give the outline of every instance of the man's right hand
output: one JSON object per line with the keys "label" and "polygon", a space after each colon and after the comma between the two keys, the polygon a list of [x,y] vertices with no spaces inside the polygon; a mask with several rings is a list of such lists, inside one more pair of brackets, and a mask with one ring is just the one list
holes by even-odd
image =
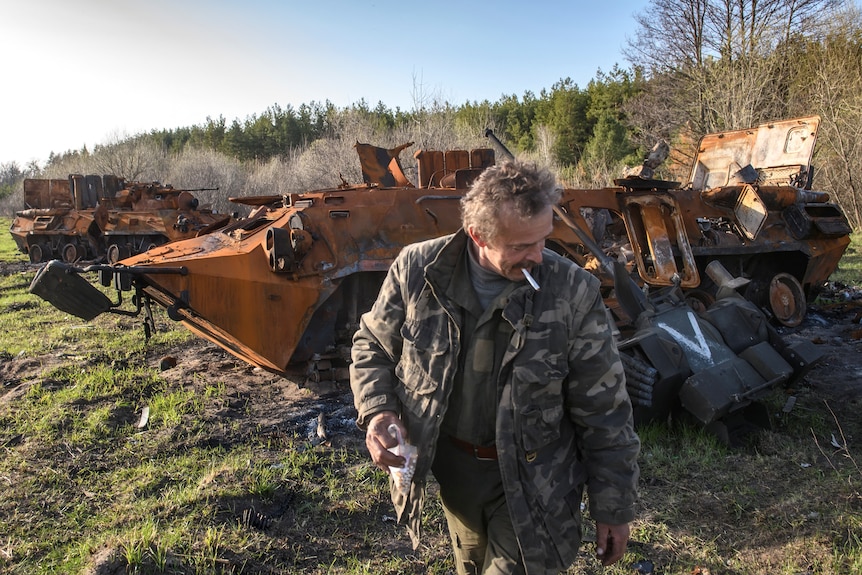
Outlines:
{"label": "man's right hand", "polygon": [[400,429],[402,436],[406,438],[406,429],[397,414],[392,411],[384,411],[374,415],[367,426],[366,435],[366,446],[375,465],[388,473],[390,467],[402,467],[405,463],[405,459],[392,453],[387,449],[397,445],[397,440],[388,430],[390,425],[395,424]]}

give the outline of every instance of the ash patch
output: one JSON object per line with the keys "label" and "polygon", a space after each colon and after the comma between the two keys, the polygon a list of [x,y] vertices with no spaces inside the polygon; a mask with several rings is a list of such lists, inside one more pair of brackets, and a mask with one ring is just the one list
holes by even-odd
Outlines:
{"label": "ash patch", "polygon": [[288,411],[292,412],[287,418],[282,426],[285,431],[297,437],[305,439],[315,444],[343,436],[360,437],[365,435],[357,428],[356,421],[357,412],[352,403],[352,394],[345,393],[330,396],[304,405],[296,405]]}
{"label": "ash patch", "polygon": [[[300,369],[293,375],[277,375],[252,367],[210,343],[202,340],[192,340],[173,350],[170,357],[153,357],[149,360],[155,366],[170,366],[161,372],[161,376],[176,386],[193,387],[197,395],[211,397],[206,404],[204,418],[213,421],[243,421],[239,432],[225,431],[225,435],[209,439],[223,445],[232,444],[250,435],[256,435],[262,440],[289,443],[297,440],[306,441],[314,445],[324,443],[337,446],[364,443],[364,433],[356,427],[356,412],[348,382],[309,382]],[[227,430],[231,426],[220,426]]]}
{"label": "ash patch", "polygon": [[849,436],[862,436],[862,420],[857,416],[862,404],[862,289],[831,283],[820,295],[816,303],[810,306],[802,323],[795,328],[779,327],[775,329],[789,343],[802,340],[809,340],[822,352],[822,356],[800,382],[796,382],[789,391],[808,404],[810,409],[828,409],[832,417],[842,424],[844,432]]}

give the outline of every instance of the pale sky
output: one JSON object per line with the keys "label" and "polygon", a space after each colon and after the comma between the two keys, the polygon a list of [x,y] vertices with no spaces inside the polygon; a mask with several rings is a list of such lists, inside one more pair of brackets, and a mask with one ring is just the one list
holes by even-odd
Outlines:
{"label": "pale sky", "polygon": [[634,15],[645,10],[649,0],[580,1],[444,0],[433,2],[373,0],[0,0],[0,163],[16,161],[21,169],[34,159],[43,167],[48,155],[106,143],[132,134],[204,124],[207,117],[244,120],[275,104],[284,107],[328,100],[342,108],[363,99],[373,108],[379,101],[391,109],[413,110],[417,97],[434,97],[454,105],[542,91],[567,76],[583,89],[598,71],[609,72],[615,64],[628,67],[621,51],[636,29]]}

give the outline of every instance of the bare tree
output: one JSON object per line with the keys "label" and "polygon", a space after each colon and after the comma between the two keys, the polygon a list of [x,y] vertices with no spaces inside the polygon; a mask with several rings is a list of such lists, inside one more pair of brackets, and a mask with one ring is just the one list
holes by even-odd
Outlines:
{"label": "bare tree", "polygon": [[703,65],[706,54],[705,29],[710,2],[706,0],[653,0],[645,11],[635,16],[639,29],[637,36],[628,40],[628,47],[623,51],[630,62],[645,69],[658,73],[683,69],[698,69]]}
{"label": "bare tree", "polygon": [[637,17],[639,34],[627,44],[626,56],[634,64],[644,68],[653,85],[630,108],[634,122],[678,127],[685,125],[696,134],[742,128],[786,114],[788,97],[786,79],[794,64],[785,48],[794,37],[811,37],[832,15],[836,7],[846,3],[841,0],[654,0],[646,11]]}
{"label": "bare tree", "polygon": [[553,160],[553,156],[552,152],[554,148],[556,137],[553,131],[548,126],[542,125],[538,125],[533,128],[534,132],[538,157],[540,162],[545,165],[550,165]]}
{"label": "bare tree", "polygon": [[124,134],[116,133],[111,136],[106,143],[95,146],[92,156],[93,168],[98,173],[116,175],[130,181],[157,180],[164,171],[166,166],[166,155],[159,147],[143,136],[130,137]]}
{"label": "bare tree", "polygon": [[363,182],[361,169],[356,151],[354,147],[357,141],[352,135],[344,135],[340,137],[321,139],[315,141],[300,154],[295,165],[294,180],[297,187],[303,191],[333,187],[337,186],[344,181],[349,183],[358,184]]}
{"label": "bare tree", "polygon": [[418,148],[427,149],[449,149],[457,147],[456,143],[457,135],[454,129],[456,109],[442,96],[439,89],[429,91],[414,74],[412,96],[413,100],[412,121],[408,129],[410,141],[414,141]]}
{"label": "bare tree", "polygon": [[288,154],[272,158],[265,162],[257,162],[252,165],[248,166],[249,170],[245,188],[244,195],[256,196],[269,195],[286,195],[291,193],[304,191],[299,180],[297,168],[301,151],[293,149]]}
{"label": "bare tree", "polygon": [[246,171],[242,164],[236,159],[211,150],[188,149],[173,160],[165,173],[167,183],[178,189],[218,188],[216,190],[198,191],[194,193],[200,202],[200,207],[207,207],[219,213],[231,213],[237,210],[237,206],[229,201],[229,197],[249,195],[245,193]]}
{"label": "bare tree", "polygon": [[862,44],[858,38],[862,30],[862,13],[857,7],[850,7],[834,20],[832,30],[806,61],[805,73],[809,81],[809,98],[822,119],[821,133],[818,139],[818,163],[821,167],[817,176],[817,185],[827,191],[843,208],[855,229],[862,229],[862,183],[855,175],[862,173],[862,59],[860,55]]}
{"label": "bare tree", "polygon": [[97,171],[93,158],[88,154],[76,154],[59,161],[51,162],[42,172],[40,177],[51,179],[62,179],[66,178],[71,174],[95,174]]}

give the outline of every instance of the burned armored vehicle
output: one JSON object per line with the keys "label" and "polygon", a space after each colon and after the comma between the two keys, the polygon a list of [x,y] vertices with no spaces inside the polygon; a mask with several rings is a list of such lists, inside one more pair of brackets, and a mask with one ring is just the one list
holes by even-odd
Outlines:
{"label": "burned armored vehicle", "polygon": [[[826,195],[806,189],[818,118],[805,118],[703,139],[690,183],[684,186],[639,175],[618,180],[613,188],[564,191],[546,246],[575,260],[601,278],[605,300],[617,323],[632,398],[639,423],[682,416],[721,430],[762,415],[757,400],[774,387],[801,377],[819,356],[811,344],[786,345],[775,329],[775,322],[795,323],[807,300],[830,275],[849,241],[846,219]],[[403,245],[456,231],[460,225],[459,200],[479,173],[497,160],[495,150],[416,151],[417,184],[411,183],[402,172],[398,155],[406,146],[390,150],[357,143],[365,182],[299,194],[232,199],[254,208],[250,216],[202,237],[164,245],[109,266],[76,267],[52,261],[35,277],[30,290],[64,311],[88,320],[117,306],[81,275],[97,272],[103,285],[136,292],[137,312],[147,312],[150,300],[166,308],[169,316],[243,360],[275,373],[288,373],[301,364],[311,379],[343,379],[352,335],[363,312],[370,308],[388,268]]]}
{"label": "burned armored vehicle", "polygon": [[565,191],[561,204],[575,228],[590,240],[559,238],[558,248],[589,269],[601,270],[600,260],[607,257],[624,264],[639,284],[654,288],[679,284],[690,304],[699,309],[711,304],[719,287],[706,272],[710,262],[719,261],[733,276],[747,279],[743,294],[778,323],[793,327],[804,318],[807,303],[813,300],[849,245],[851,228],[840,207],[830,201],[829,194],[811,190],[812,178],[811,160],[820,118],[808,117],[705,136],[698,145],[689,180],[685,185],[638,176],[615,180],[616,188]]}
{"label": "burned armored vehicle", "polygon": [[156,182],[130,182],[113,175],[98,176],[73,174],[67,179],[25,179],[23,183],[26,209],[17,212],[9,230],[19,250],[28,254],[31,263],[41,263],[57,258],[69,263],[81,260],[89,261],[103,259],[114,262],[167,242],[195,237],[226,225],[232,218],[201,207],[192,192],[205,189],[183,190]]}

